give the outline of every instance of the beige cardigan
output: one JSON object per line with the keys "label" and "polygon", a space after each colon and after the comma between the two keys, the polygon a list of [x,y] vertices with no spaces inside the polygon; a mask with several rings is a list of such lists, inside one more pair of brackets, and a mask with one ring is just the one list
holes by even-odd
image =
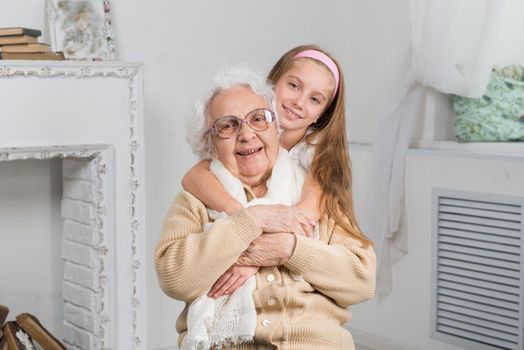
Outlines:
{"label": "beige cardigan", "polygon": [[[241,349],[335,349],[352,350],[354,346],[351,334],[342,325],[351,319],[351,313],[346,307],[370,299],[374,295],[376,258],[372,247],[363,249],[358,241],[335,229],[332,220],[322,219],[320,227],[320,240],[298,236],[294,253],[285,265],[261,268],[256,275],[256,289],[253,296],[257,312],[256,344],[244,345]],[[176,322],[180,345],[187,331],[186,317],[188,304],[208,291],[215,281],[232,265],[253,240],[263,233],[245,208],[227,219],[216,221],[212,228],[204,232],[203,227],[210,220],[204,205],[187,191],[177,196],[166,216],[161,237],[155,251],[155,264],[160,286],[164,292],[172,298],[186,302],[186,306]]]}

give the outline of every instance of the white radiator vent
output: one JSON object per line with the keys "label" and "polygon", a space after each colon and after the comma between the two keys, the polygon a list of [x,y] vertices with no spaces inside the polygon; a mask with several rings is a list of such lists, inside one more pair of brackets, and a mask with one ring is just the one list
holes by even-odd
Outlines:
{"label": "white radiator vent", "polygon": [[524,259],[524,198],[435,189],[433,193],[434,241],[433,247],[432,330],[434,338],[469,349],[501,349],[520,350],[524,349],[523,335],[524,301],[524,281],[522,267]]}

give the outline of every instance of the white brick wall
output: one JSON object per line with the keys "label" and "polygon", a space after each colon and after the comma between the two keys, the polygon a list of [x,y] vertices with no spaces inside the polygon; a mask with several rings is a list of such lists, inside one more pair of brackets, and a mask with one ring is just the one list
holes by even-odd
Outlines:
{"label": "white brick wall", "polygon": [[65,321],[64,325],[65,341],[68,345],[68,349],[94,349],[94,339],[93,335],[89,332],[83,330]]}
{"label": "white brick wall", "polygon": [[96,218],[96,211],[95,207],[93,203],[86,202],[76,199],[62,198],[62,218],[70,220],[88,225],[93,225]]}
{"label": "white brick wall", "polygon": [[75,199],[92,203],[94,203],[95,199],[95,189],[94,184],[90,181],[78,179],[72,179],[64,178],[63,185],[63,197],[66,198]]}
{"label": "white brick wall", "polygon": [[90,312],[84,309],[67,302],[64,302],[64,317],[68,322],[77,327],[81,329],[89,332],[94,334],[95,328],[94,315]]}
{"label": "white brick wall", "polygon": [[63,282],[63,300],[68,303],[85,309],[90,312],[97,309],[98,295],[89,289],[86,288],[71,282]]}
{"label": "white brick wall", "polygon": [[79,244],[88,245],[92,247],[97,247],[99,240],[97,236],[96,228],[92,225],[88,225],[79,223],[68,219],[64,219],[63,224],[63,230],[64,238],[71,241],[79,243]]}
{"label": "white brick wall", "polygon": [[98,347],[99,342],[98,338],[97,319],[100,310],[100,285],[98,269],[100,263],[99,248],[100,238],[97,229],[97,166],[96,162],[88,159],[76,159],[65,158],[63,162],[63,191],[62,206],[63,230],[62,255],[64,262],[64,276],[63,289],[65,341],[71,349],[92,349]]}
{"label": "white brick wall", "polygon": [[94,291],[95,292],[99,292],[98,279],[97,273],[94,269],[80,265],[75,264],[64,260],[64,282],[71,282]]}
{"label": "white brick wall", "polygon": [[86,161],[83,159],[72,158],[64,159],[62,168],[63,172],[63,177],[66,179],[75,179],[91,181],[96,177],[96,167],[86,166]]}

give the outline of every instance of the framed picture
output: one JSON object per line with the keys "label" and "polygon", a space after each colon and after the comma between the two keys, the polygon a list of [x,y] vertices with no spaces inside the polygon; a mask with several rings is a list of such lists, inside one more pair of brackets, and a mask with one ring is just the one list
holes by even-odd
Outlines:
{"label": "framed picture", "polygon": [[63,51],[66,59],[80,60],[106,61],[115,59],[114,37],[111,22],[109,0],[46,0],[47,12],[49,23],[51,40],[51,44],[53,51]]}

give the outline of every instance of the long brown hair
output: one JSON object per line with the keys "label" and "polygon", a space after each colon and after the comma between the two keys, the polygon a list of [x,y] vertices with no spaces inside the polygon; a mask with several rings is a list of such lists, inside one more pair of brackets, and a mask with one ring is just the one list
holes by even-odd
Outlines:
{"label": "long brown hair", "polygon": [[316,45],[303,45],[291,49],[282,56],[273,67],[268,76],[268,80],[275,85],[280,78],[291,68],[296,55],[305,50],[317,50],[329,56],[337,65],[340,74],[338,90],[318,120],[310,126],[312,132],[306,136],[306,143],[315,145],[315,152],[311,167],[311,174],[322,190],[320,201],[320,207],[342,230],[361,241],[364,246],[372,245],[371,241],[361,232],[354,213],[352,189],[352,176],[345,124],[345,90],[343,74],[338,63],[332,56]]}

